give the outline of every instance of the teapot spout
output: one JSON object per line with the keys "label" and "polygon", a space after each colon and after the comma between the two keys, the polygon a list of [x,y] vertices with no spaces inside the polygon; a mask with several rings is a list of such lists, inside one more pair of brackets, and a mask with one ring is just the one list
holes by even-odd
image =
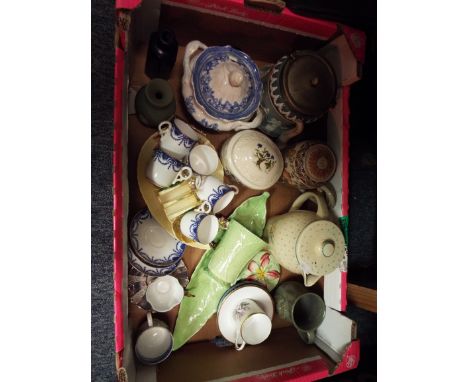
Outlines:
{"label": "teapot spout", "polygon": [[310,287],[314,285],[320,278],[320,276],[317,276],[310,273],[307,273],[303,272],[304,284],[306,287]]}

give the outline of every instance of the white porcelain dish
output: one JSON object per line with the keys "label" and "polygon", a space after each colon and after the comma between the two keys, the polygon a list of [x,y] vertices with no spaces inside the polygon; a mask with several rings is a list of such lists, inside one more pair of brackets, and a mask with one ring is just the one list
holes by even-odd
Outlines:
{"label": "white porcelain dish", "polygon": [[127,252],[128,256],[128,263],[138,272],[143,275],[149,276],[160,277],[166,275],[175,271],[181,260],[170,265],[163,267],[157,267],[149,265],[144,262],[136,256],[132,249],[129,247]]}
{"label": "white porcelain dish", "polygon": [[143,209],[135,215],[131,223],[129,235],[131,246],[136,255],[146,264],[156,267],[167,267],[181,259],[183,255],[186,245],[171,236],[151,215],[147,209]]}
{"label": "white porcelain dish", "polygon": [[226,172],[233,176],[238,182],[249,188],[257,190],[266,190],[273,186],[280,178],[282,174],[284,165],[282,155],[279,149],[273,141],[265,135],[257,131],[245,130],[234,135],[225,142],[221,151],[221,160]]}

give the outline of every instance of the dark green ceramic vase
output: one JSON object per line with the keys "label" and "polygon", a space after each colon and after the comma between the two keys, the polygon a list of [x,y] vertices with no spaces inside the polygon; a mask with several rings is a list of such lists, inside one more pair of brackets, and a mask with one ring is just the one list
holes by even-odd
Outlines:
{"label": "dark green ceramic vase", "polygon": [[176,101],[171,86],[167,81],[158,78],[152,80],[146,85],[141,88],[138,92],[135,99],[135,107],[138,118],[143,124],[149,127],[157,128],[160,123],[164,121],[170,120],[174,117],[176,109]]}
{"label": "dark green ceramic vase", "polygon": [[304,342],[308,344],[314,343],[316,330],[324,320],[326,311],[326,307],[324,302],[321,297],[314,293],[308,292],[303,284],[293,281],[287,281],[280,284],[276,289],[274,297],[277,313],[283,319],[291,322],[295,327],[299,335]]}

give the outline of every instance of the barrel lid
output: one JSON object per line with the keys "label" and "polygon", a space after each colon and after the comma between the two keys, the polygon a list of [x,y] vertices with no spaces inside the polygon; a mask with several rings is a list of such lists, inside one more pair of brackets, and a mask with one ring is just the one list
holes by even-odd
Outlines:
{"label": "barrel lid", "polygon": [[329,63],[322,57],[316,53],[311,51],[295,51],[286,62],[281,76],[282,80],[281,86],[288,103],[292,109],[307,116],[315,116],[320,115],[327,111],[335,102],[337,87],[337,82],[335,74]]}

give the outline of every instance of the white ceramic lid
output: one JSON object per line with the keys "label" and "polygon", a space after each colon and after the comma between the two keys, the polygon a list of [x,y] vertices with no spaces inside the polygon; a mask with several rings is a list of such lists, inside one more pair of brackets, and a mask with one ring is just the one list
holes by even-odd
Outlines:
{"label": "white ceramic lid", "polygon": [[246,130],[238,133],[231,138],[227,144],[228,145],[225,151],[227,158],[223,158],[229,162],[227,166],[229,170],[239,182],[252,189],[259,190],[264,190],[270,188],[278,181],[282,174],[284,165],[282,155],[279,149],[273,141],[265,135],[259,132],[250,130]]}
{"label": "white ceramic lid", "polygon": [[298,237],[296,245],[296,253],[297,259],[301,267],[308,273],[318,276],[322,276],[330,273],[338,267],[344,256],[345,252],[345,242],[344,237],[339,227],[330,221],[324,220],[320,220],[312,223],[305,227]]}
{"label": "white ceramic lid", "polygon": [[271,296],[261,287],[247,284],[246,286],[241,285],[233,287],[222,299],[219,304],[217,321],[219,329],[224,338],[233,343],[235,342],[236,336],[236,325],[235,312],[238,305],[243,301],[247,299],[255,301],[265,313],[271,321],[273,317],[274,307]]}

